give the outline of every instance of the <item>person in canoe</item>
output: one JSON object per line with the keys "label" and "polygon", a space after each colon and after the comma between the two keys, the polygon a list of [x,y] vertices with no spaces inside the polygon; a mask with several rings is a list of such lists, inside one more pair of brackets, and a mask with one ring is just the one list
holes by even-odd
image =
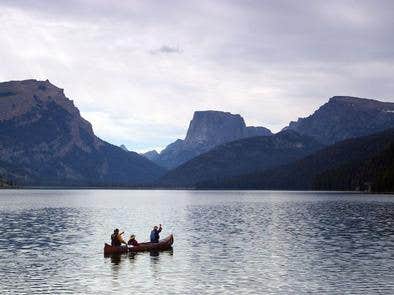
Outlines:
{"label": "person in canoe", "polygon": [[159,227],[155,226],[154,227],[152,231],[151,230],[150,238],[150,242],[153,243],[158,243],[160,238],[160,235],[159,235],[162,230],[162,226],[160,223]]}
{"label": "person in canoe", "polygon": [[137,240],[136,241],[135,236],[136,235],[132,234],[129,239],[127,243],[128,246],[139,246],[139,244]]}
{"label": "person in canoe", "polygon": [[115,229],[113,234],[111,236],[111,245],[114,246],[121,246],[122,244],[126,244],[126,243],[122,237],[122,236],[124,232],[119,233],[119,229]]}

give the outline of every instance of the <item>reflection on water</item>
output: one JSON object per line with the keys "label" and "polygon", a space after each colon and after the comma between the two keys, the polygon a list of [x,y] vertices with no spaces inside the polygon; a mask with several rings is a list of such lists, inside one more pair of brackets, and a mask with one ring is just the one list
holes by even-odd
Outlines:
{"label": "reflection on water", "polygon": [[122,259],[125,260],[129,259],[132,263],[134,261],[136,254],[134,253],[127,253],[119,254],[113,253],[115,254],[105,254],[104,256],[105,258],[109,258],[112,264],[118,265],[122,260]]}
{"label": "reflection on water", "polygon": [[173,256],[173,249],[168,249],[170,250],[160,251],[153,251],[134,253],[132,252],[120,254],[110,254],[104,255],[105,258],[109,258],[111,262],[112,263],[116,265],[120,264],[121,260],[126,261],[134,262],[138,255],[145,255],[147,252],[151,258],[152,256],[152,261],[158,261],[160,255],[164,255],[165,254]]}
{"label": "reflection on water", "polygon": [[[0,191],[0,293],[21,292],[41,294],[50,293],[92,294],[113,292],[162,293],[180,294],[191,293],[240,293],[301,294],[305,293],[336,294],[341,293],[362,294],[371,293],[394,294],[394,196],[324,193],[258,192],[129,191],[93,190],[65,191],[35,190],[31,191]],[[159,223],[164,224],[163,237],[170,233],[175,234],[174,251],[133,253],[103,257],[104,242],[108,242],[113,229],[117,227],[129,234],[134,233],[139,241],[148,240],[152,226]]]}

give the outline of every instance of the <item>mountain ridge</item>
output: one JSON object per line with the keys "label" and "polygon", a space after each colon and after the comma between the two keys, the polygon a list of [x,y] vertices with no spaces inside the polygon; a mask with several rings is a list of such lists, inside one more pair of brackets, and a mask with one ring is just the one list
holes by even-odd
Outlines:
{"label": "mountain ridge", "polygon": [[328,102],[319,107],[314,113],[307,117],[290,122],[283,130],[293,130],[299,133],[313,137],[325,144],[331,144],[349,138],[353,138],[367,135],[382,131],[388,128],[394,127],[394,103],[388,102],[384,102],[373,99],[362,98],[347,96],[335,96],[330,98]]}
{"label": "mountain ridge", "polygon": [[10,163],[6,178],[25,185],[135,185],[151,181],[163,174],[165,170],[134,152],[127,152],[98,138],[94,133],[91,124],[80,116],[80,112],[64,94],[63,90],[53,85],[49,81],[26,80],[0,83],[0,160],[6,163]]}
{"label": "mountain ridge", "polygon": [[[199,183],[195,187],[199,189],[270,189],[301,190],[326,189],[351,190],[364,189],[365,183],[370,182],[373,187],[373,179],[378,179],[381,183],[388,180],[379,179],[379,172],[376,168],[371,174],[372,178],[357,178],[357,173],[362,172],[368,175],[363,167],[369,167],[368,162],[377,159],[384,162],[385,172],[394,184],[394,161],[385,155],[392,155],[394,151],[394,128],[374,134],[357,138],[351,138],[326,147],[312,154],[288,164],[269,170],[246,174],[218,181],[212,180]],[[387,190],[381,184],[379,191]],[[388,190],[390,186],[386,184]],[[330,175],[330,179],[326,178]]]}
{"label": "mountain ridge", "polygon": [[312,138],[306,136],[302,136],[291,130],[286,130],[271,136],[265,136],[245,138],[223,144],[216,147],[211,150],[192,159],[165,174],[158,182],[158,186],[183,187],[193,187],[196,183],[213,178],[219,179],[232,176],[263,169],[266,169],[281,165],[302,157],[324,147]]}

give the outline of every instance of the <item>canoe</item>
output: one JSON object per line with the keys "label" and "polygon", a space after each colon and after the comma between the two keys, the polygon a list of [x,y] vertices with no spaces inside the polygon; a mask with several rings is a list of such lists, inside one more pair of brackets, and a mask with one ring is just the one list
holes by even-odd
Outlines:
{"label": "canoe", "polygon": [[151,243],[149,242],[141,243],[137,246],[130,246],[132,247],[125,246],[112,246],[106,243],[105,242],[104,251],[104,255],[117,254],[132,252],[157,251],[167,250],[171,249],[174,239],[173,235],[172,234],[167,237],[166,238],[161,240],[157,243]]}

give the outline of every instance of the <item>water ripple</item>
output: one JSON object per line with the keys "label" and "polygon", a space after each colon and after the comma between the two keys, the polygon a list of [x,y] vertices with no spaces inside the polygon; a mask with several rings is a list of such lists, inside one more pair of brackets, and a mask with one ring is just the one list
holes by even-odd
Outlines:
{"label": "water ripple", "polygon": [[[181,294],[189,293],[296,294],[394,294],[394,197],[388,196],[324,193],[256,192],[126,191],[95,190],[65,191],[0,191],[0,293],[39,294],[98,294],[130,292],[156,294],[162,293]],[[146,240],[153,224],[164,223],[164,234],[175,233],[174,251],[103,257],[102,248],[113,228],[117,227],[137,235],[137,240]]]}

